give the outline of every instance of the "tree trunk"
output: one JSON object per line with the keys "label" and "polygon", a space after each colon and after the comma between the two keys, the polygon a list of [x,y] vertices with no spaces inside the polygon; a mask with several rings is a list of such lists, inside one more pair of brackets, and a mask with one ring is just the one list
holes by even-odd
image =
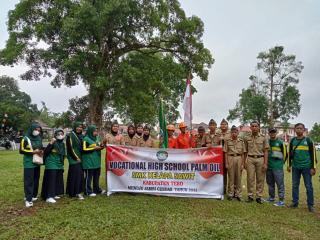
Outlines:
{"label": "tree trunk", "polygon": [[91,86],[90,85],[89,94],[89,110],[90,114],[89,118],[90,120],[90,124],[95,124],[100,131],[102,126],[103,107],[104,93],[98,90]]}

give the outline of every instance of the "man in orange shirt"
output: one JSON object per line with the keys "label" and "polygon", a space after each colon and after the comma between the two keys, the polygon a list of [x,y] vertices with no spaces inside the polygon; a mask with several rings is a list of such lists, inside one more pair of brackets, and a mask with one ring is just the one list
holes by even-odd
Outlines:
{"label": "man in orange shirt", "polygon": [[179,125],[179,128],[181,132],[178,136],[176,140],[176,148],[181,149],[186,149],[191,148],[191,144],[190,137],[189,133],[186,132],[186,127],[187,127],[185,123],[183,122],[182,121]]}
{"label": "man in orange shirt", "polygon": [[168,148],[177,148],[176,139],[173,135],[175,131],[175,129],[174,125],[170,125],[172,124],[168,125],[166,129],[167,129],[168,137]]}

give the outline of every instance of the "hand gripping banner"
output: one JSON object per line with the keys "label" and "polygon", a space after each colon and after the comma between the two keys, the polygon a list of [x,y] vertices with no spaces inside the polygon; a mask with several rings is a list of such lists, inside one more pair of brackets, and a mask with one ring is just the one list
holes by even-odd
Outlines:
{"label": "hand gripping banner", "polygon": [[180,197],[211,198],[223,199],[223,155],[222,148],[218,147],[191,149],[167,149],[145,148],[124,146],[112,145],[108,145],[106,155],[106,171],[107,177],[108,195],[117,192],[127,192]]}

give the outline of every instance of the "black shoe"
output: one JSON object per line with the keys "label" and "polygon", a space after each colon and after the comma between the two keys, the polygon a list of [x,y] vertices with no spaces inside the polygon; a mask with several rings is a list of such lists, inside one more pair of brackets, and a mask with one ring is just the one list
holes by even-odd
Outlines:
{"label": "black shoe", "polygon": [[227,196],[227,200],[232,201],[233,197],[229,196]]}
{"label": "black shoe", "polygon": [[262,204],[263,203],[261,198],[256,198],[256,202],[260,204]]}
{"label": "black shoe", "polygon": [[315,211],[314,207],[312,206],[308,206],[308,208],[309,212],[310,212],[314,213]]}
{"label": "black shoe", "polygon": [[297,208],[298,206],[298,204],[297,203],[293,203],[289,205],[289,208]]}
{"label": "black shoe", "polygon": [[251,197],[248,197],[248,198],[246,202],[250,203],[254,201],[255,200]]}
{"label": "black shoe", "polygon": [[234,197],[240,202],[243,200],[239,197]]}

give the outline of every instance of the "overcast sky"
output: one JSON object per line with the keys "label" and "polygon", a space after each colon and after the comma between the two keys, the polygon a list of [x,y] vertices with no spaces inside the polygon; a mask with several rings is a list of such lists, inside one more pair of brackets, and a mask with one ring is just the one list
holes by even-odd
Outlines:
{"label": "overcast sky", "polygon": [[[300,76],[299,88],[301,95],[302,109],[300,115],[291,122],[304,122],[310,128],[314,122],[320,122],[320,110],[318,96],[320,88],[320,63],[319,59],[320,49],[320,0],[241,0],[226,0],[222,1],[212,0],[180,0],[181,4],[188,16],[195,15],[201,18],[205,26],[205,30],[203,39],[206,47],[211,51],[215,59],[215,63],[210,71],[208,82],[203,82],[198,79],[194,79],[194,84],[198,91],[193,97],[193,114],[195,123],[201,121],[208,122],[212,117],[218,122],[228,115],[228,110],[234,107],[242,88],[246,88],[249,84],[248,76],[255,73],[256,59],[259,52],[267,50],[276,45],[284,45],[286,54],[295,54],[298,61],[302,61],[305,68]],[[36,83],[19,80],[20,89],[31,95],[33,102],[39,104],[43,100],[51,111],[59,112],[67,110],[69,98],[86,94],[86,90],[84,86],[69,88],[63,87],[59,89],[55,89],[45,80]],[[0,48],[3,48],[8,37],[6,25],[8,10],[13,9],[18,0],[1,0],[0,5]],[[0,66],[0,75],[6,75],[16,78],[28,68],[24,66],[17,66],[13,68]]]}

